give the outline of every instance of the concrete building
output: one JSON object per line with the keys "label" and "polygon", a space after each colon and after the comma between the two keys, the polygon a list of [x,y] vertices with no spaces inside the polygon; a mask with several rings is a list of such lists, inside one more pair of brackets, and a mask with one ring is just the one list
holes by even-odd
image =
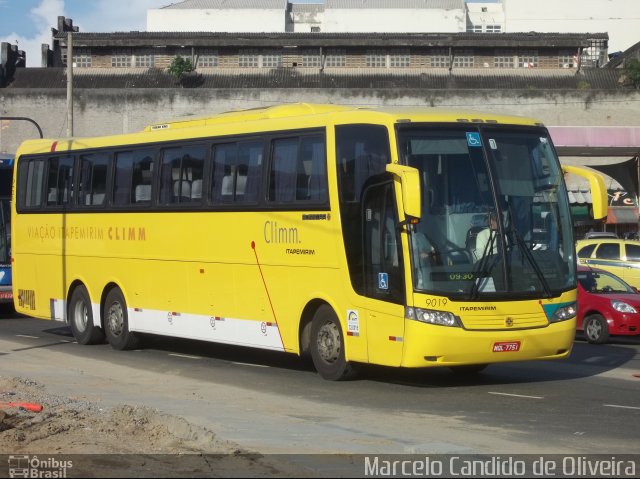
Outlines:
{"label": "concrete building", "polygon": [[327,0],[313,4],[293,4],[283,0],[186,0],[163,8],[149,10],[147,16],[147,31],[166,32],[176,31],[247,32],[334,32],[341,33],[384,32],[388,33],[425,32],[466,32],[466,13],[464,0]]}
{"label": "concrete building", "polygon": [[624,51],[640,40],[640,0],[502,0],[466,3],[462,0],[323,0],[308,4],[289,3],[285,0],[186,0],[160,9],[149,9],[147,17],[147,31],[277,32],[442,32],[509,33],[534,31],[548,33],[609,32],[611,51]]}
{"label": "concrete building", "polygon": [[187,0],[157,9],[149,9],[147,13],[147,31],[152,32],[205,32],[286,32],[286,15],[288,4],[287,0]]}
{"label": "concrete building", "polygon": [[609,51],[625,51],[640,40],[640,1],[634,0],[501,0],[504,7],[505,17],[505,32],[521,32],[525,31],[548,32],[581,32],[596,31],[609,33]]}
{"label": "concrete building", "polygon": [[321,31],[324,20],[324,3],[289,3],[286,28],[286,32],[311,32],[316,33]]}
{"label": "concrete building", "polygon": [[466,31],[472,33],[499,33],[505,31],[505,14],[503,4],[498,2],[492,3],[474,3],[466,3],[467,13],[467,22]]}
{"label": "concrete building", "polygon": [[499,33],[540,32],[545,33],[608,32],[610,40],[608,45],[592,41],[590,47],[582,52],[582,63],[588,62],[593,66],[603,66],[607,61],[607,52],[626,50],[640,39],[640,1],[636,0],[540,0],[503,0],[467,3],[463,0],[326,0],[308,4],[291,3],[286,0],[187,0],[162,8],[148,10],[147,32],[256,32],[399,33]]}
{"label": "concrete building", "polygon": [[464,32],[466,28],[466,20],[465,3],[461,0],[326,0],[323,24],[320,31],[331,32],[430,32],[434,33],[447,32]]}
{"label": "concrete building", "polygon": [[[80,32],[71,19],[58,17],[58,29],[53,29],[52,50],[43,55],[43,67],[61,67],[67,65],[67,32],[73,32],[73,63],[76,68],[83,69],[110,68],[114,69],[143,68],[166,69],[176,56],[189,57],[199,73],[229,73],[266,72],[275,68],[295,69],[307,73],[351,74],[354,68],[375,74],[411,74],[440,69],[450,72],[464,69],[483,70],[541,69],[550,70],[566,69],[580,71],[579,57],[596,41],[606,47],[607,33],[569,34],[496,33],[492,34],[459,33],[293,32],[258,33],[252,32],[142,32],[92,33]],[[309,26],[316,16],[307,10]],[[296,10],[294,15],[303,15],[302,11]]]}

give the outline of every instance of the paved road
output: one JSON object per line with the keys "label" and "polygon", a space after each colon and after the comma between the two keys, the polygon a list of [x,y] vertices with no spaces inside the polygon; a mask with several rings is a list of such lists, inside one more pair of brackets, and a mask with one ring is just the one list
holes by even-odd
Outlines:
{"label": "paved road", "polygon": [[446,369],[418,371],[368,367],[359,380],[338,383],[321,380],[309,363],[290,355],[190,341],[150,337],[141,351],[114,351],[108,345],[78,346],[65,324],[11,315],[0,318],[0,376],[28,376],[46,385],[53,392],[103,401],[107,406],[122,403],[147,405],[213,429],[223,439],[233,440],[248,449],[264,453],[322,453],[377,454],[390,453],[447,454],[486,453],[491,454],[618,454],[637,453],[640,425],[640,338],[616,339],[612,344],[601,346],[589,345],[578,337],[571,357],[564,361],[492,365],[474,379],[460,379]]}

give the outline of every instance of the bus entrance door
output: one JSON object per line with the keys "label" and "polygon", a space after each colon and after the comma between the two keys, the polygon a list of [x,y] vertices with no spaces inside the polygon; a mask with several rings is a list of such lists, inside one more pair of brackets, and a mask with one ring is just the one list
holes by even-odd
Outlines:
{"label": "bus entrance door", "polygon": [[369,361],[390,366],[399,366],[402,359],[404,327],[404,279],[399,226],[392,180],[372,184],[364,190],[363,198],[364,290],[367,299],[366,303],[368,349]]}

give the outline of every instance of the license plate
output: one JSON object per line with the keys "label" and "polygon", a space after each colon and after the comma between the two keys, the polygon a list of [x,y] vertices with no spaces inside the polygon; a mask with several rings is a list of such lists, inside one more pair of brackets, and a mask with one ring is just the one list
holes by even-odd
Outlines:
{"label": "license plate", "polygon": [[507,342],[497,342],[493,344],[492,352],[515,352],[519,351],[521,345],[521,341],[511,341]]}
{"label": "license plate", "polygon": [[0,292],[0,299],[12,299],[13,297],[13,296],[12,292]]}

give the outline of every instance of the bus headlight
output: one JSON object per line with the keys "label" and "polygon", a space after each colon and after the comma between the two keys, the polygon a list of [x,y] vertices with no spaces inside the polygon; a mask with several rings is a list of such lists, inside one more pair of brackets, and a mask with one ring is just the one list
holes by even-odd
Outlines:
{"label": "bus headlight", "polygon": [[637,313],[637,310],[632,306],[625,302],[616,300],[612,300],[611,303],[613,308],[617,311],[624,313]]}
{"label": "bus headlight", "polygon": [[458,317],[451,313],[445,311],[429,310],[411,307],[405,307],[405,318],[411,320],[417,321],[430,324],[454,327],[460,327],[461,325]]}
{"label": "bus headlight", "polygon": [[571,304],[557,309],[551,318],[550,322],[559,322],[571,319],[575,317],[577,313],[576,302]]}

